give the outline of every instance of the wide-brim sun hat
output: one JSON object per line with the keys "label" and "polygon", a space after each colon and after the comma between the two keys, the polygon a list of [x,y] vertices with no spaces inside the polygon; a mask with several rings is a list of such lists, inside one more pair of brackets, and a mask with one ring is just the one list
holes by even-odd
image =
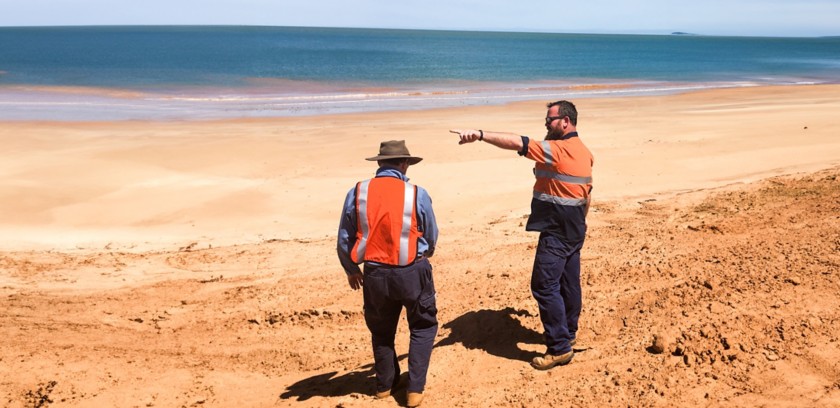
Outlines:
{"label": "wide-brim sun hat", "polygon": [[366,158],[369,161],[374,161],[394,159],[408,159],[410,165],[418,164],[422,159],[422,158],[411,155],[403,140],[393,140],[381,142],[378,156]]}

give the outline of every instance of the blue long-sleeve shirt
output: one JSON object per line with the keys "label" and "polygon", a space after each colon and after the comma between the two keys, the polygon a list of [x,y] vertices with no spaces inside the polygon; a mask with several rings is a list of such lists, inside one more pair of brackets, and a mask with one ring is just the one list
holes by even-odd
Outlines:
{"label": "blue long-sleeve shirt", "polygon": [[[338,256],[342,266],[347,274],[353,274],[362,273],[359,265],[352,261],[350,254],[355,244],[357,231],[356,188],[352,187],[347,194],[344,204],[338,231],[337,250]],[[438,230],[430,196],[425,189],[417,185],[417,212],[418,228],[422,234],[417,243],[417,255],[429,257],[433,255],[438,235]],[[408,178],[397,169],[389,168],[379,168],[376,173],[376,177],[395,177],[407,182]]]}

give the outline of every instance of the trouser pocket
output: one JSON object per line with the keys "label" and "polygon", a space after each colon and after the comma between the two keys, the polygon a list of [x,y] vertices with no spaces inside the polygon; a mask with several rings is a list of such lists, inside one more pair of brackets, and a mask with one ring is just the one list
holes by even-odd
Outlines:
{"label": "trouser pocket", "polygon": [[420,294],[412,308],[413,309],[408,317],[410,326],[414,328],[424,328],[437,325],[437,319],[436,292],[433,280],[431,266],[426,260],[425,267],[417,271],[421,287]]}

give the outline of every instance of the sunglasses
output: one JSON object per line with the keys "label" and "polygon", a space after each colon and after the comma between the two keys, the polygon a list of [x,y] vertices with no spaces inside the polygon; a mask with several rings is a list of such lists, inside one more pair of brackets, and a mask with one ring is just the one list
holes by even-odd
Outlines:
{"label": "sunglasses", "polygon": [[562,119],[566,117],[564,116],[550,116],[545,118],[545,123],[548,124],[549,124],[555,120]]}

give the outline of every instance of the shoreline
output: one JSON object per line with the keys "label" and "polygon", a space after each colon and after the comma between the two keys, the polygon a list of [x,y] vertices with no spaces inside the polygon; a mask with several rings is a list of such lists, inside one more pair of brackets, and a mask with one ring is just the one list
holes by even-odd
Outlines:
{"label": "shoreline", "polygon": [[452,81],[423,84],[378,85],[351,83],[325,83],[271,79],[252,79],[251,85],[226,87],[188,86],[137,88],[116,88],[85,86],[25,85],[13,84],[0,86],[0,121],[65,121],[69,122],[146,120],[153,121],[198,121],[255,118],[307,117],[329,114],[350,114],[412,111],[473,106],[495,106],[531,100],[661,96],[717,89],[776,86],[828,85],[833,83],[789,78],[777,78],[752,81],[687,82],[640,80],[577,79],[573,81],[489,82]]}
{"label": "shoreline", "polygon": [[[496,219],[517,218],[528,214],[531,163],[509,152],[481,144],[458,146],[447,130],[466,126],[542,137],[545,100],[494,105],[306,117],[256,118],[204,121],[110,121],[88,122],[0,121],[0,138],[3,144],[0,196],[3,250],[52,249],[68,250],[104,248],[137,251],[179,248],[196,242],[205,247],[278,240],[319,239],[333,236],[343,195],[357,181],[371,176],[375,167],[362,158],[372,156],[381,140],[405,139],[412,153],[426,159],[410,169],[409,178],[431,192],[443,230],[462,228]],[[577,99],[580,135],[595,155],[594,208],[604,203],[636,205],[638,201],[753,181],[777,175],[808,173],[840,165],[840,127],[834,117],[840,108],[840,84],[717,89],[671,95]]]}

